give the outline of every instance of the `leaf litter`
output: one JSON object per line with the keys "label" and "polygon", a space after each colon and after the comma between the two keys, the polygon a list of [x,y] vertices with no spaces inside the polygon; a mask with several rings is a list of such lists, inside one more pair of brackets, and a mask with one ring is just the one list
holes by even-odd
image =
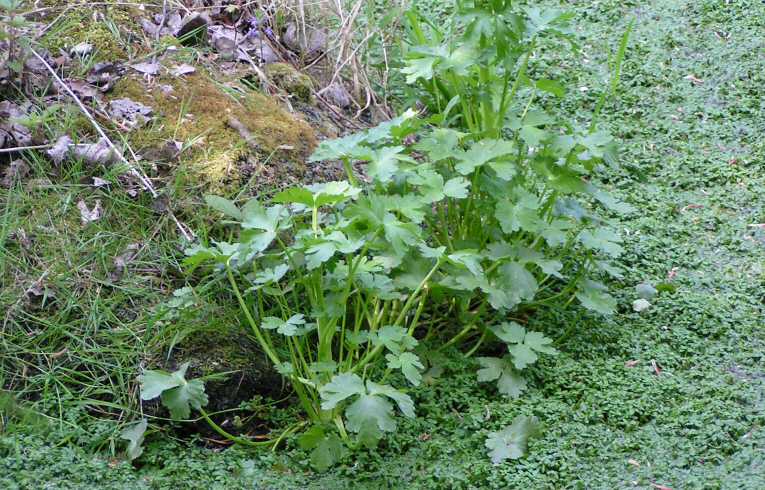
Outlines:
{"label": "leaf litter", "polygon": [[87,225],[100,219],[101,219],[103,210],[102,207],[101,200],[97,199],[93,208],[91,210],[83,199],[77,202],[77,207],[80,211],[80,215],[83,225]]}

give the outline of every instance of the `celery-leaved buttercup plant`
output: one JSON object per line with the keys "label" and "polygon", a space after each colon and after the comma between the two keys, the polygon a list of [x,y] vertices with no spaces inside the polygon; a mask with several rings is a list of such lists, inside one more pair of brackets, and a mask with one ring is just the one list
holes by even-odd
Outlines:
{"label": "celery-leaved buttercup plant", "polygon": [[[470,356],[487,340],[505,343],[508,353],[501,357],[478,357],[477,381],[496,382],[500,394],[517,398],[527,387],[522,371],[537,361],[539,354],[555,354],[551,339],[512,320],[542,307],[565,308],[577,299],[584,308],[607,315],[616,306],[599,277],[620,272],[610,262],[622,252],[618,236],[598,213],[600,207],[623,212],[627,207],[592,182],[598,165],[615,162],[614,140],[594,124],[581,130],[544,112],[537,103],[549,96],[562,97],[566,88],[552,80],[531,77],[533,55],[554,39],[569,38],[568,15],[536,9],[516,10],[508,0],[459,1],[451,27],[444,31],[424,25],[415,12],[408,15],[413,41],[404,70],[410,83],[418,88],[429,115],[422,117],[411,110],[372,129],[321,143],[310,160],[341,160],[348,180],[314,184],[282,191],[265,204],[254,198],[241,205],[212,195],[206,201],[238,228],[237,241],[192,247],[185,262],[190,270],[209,263],[226,279],[256,340],[279,372],[290,382],[312,426],[299,440],[317,468],[326,468],[344,456],[347,447],[376,445],[384,433],[396,431],[398,415],[415,417],[415,406],[409,392],[421,383],[424,363],[417,343],[427,337],[430,346],[467,348]],[[520,453],[504,440],[526,440],[532,429],[513,430],[491,442],[497,460]],[[366,162],[364,175],[356,174],[353,163]],[[625,42],[613,65],[617,73]],[[518,422],[520,428],[536,425]]]}

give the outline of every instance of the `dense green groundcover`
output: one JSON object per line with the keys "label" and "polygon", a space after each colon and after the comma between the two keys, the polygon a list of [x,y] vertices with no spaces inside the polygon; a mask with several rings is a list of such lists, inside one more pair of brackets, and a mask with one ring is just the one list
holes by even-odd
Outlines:
{"label": "dense green groundcover", "polygon": [[[67,425],[46,433],[0,435],[0,487],[5,488],[659,488],[761,489],[765,487],[765,337],[763,328],[765,228],[750,225],[765,223],[765,170],[762,138],[765,116],[761,99],[764,74],[765,7],[759,0],[728,2],[720,0],[654,0],[649,2],[611,1],[571,2],[583,37],[581,69],[561,68],[567,87],[581,87],[565,99],[574,107],[596,101],[586,88],[602,84],[607,74],[603,57],[633,15],[637,20],[623,71],[621,97],[604,108],[604,123],[624,144],[620,170],[601,176],[605,186],[639,211],[620,219],[625,240],[624,279],[611,285],[619,300],[619,313],[605,320],[574,311],[562,316],[540,315],[530,325],[554,338],[574,325],[556,357],[544,359],[531,370],[529,391],[516,402],[499,397],[491,386],[474,383],[476,365],[452,355],[444,367],[450,374],[413,393],[419,417],[401,421],[399,432],[375,450],[362,451],[325,474],[315,474],[293,440],[278,452],[232,449],[216,452],[163,438],[149,438],[138,468],[78,449],[97,435],[98,425],[75,431]],[[545,426],[540,438],[531,441],[527,458],[493,467],[482,446],[487,432],[508,425],[517,414],[536,415]],[[644,281],[673,284],[661,290],[642,314],[632,312],[636,285]],[[554,76],[557,62],[550,59],[550,69]]]}

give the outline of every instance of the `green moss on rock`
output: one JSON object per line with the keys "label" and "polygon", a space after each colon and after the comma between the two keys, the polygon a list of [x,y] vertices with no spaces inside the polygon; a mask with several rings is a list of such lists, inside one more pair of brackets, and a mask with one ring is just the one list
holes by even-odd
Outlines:
{"label": "green moss on rock", "polygon": [[[212,80],[207,73],[200,71],[184,78],[159,77],[149,88],[140,76],[128,76],[117,83],[112,98],[128,98],[152,107],[156,118],[152,124],[132,132],[129,138],[136,151],[160,146],[170,139],[190,144],[190,149],[182,154],[182,162],[188,164],[192,176],[201,178],[209,190],[216,190],[241,181],[240,163],[253,154],[265,158],[275,155],[270,161],[287,165],[292,173],[304,171],[304,161],[316,145],[314,130],[303,120],[287,112],[269,97],[249,90],[243,91],[232,89]],[[238,121],[248,132],[252,142],[247,142],[241,133],[230,124],[233,120]]]}
{"label": "green moss on rock", "polygon": [[[94,46],[93,56],[95,61],[112,61],[126,58],[129,54],[126,50],[126,41],[118,38],[128,32],[139,32],[141,28],[136,22],[138,15],[130,9],[114,5],[103,7],[99,10],[104,15],[95,17],[93,7],[84,6],[65,9],[48,32],[40,39],[40,43],[51,52],[56,54],[61,50],[68,50],[81,43],[88,43]],[[120,34],[111,30],[107,25],[108,20]],[[135,42],[130,44],[138,46]]]}
{"label": "green moss on rock", "polygon": [[303,102],[311,102],[314,86],[311,77],[299,71],[291,65],[286,63],[272,63],[265,66],[266,74],[272,83],[297,99]]}

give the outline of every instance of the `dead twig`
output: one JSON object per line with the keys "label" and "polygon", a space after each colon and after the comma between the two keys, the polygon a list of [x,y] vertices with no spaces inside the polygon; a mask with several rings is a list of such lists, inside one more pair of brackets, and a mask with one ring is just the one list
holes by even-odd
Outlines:
{"label": "dead twig", "polygon": [[29,150],[34,150],[45,149],[49,148],[53,146],[52,144],[45,144],[47,145],[24,146],[20,147],[6,148],[1,148],[0,153],[7,153],[24,151]]}
{"label": "dead twig", "polygon": [[258,150],[258,143],[256,139],[247,127],[240,121],[236,117],[231,116],[227,121],[227,125],[233,129],[235,129],[250,147],[254,150]]}

